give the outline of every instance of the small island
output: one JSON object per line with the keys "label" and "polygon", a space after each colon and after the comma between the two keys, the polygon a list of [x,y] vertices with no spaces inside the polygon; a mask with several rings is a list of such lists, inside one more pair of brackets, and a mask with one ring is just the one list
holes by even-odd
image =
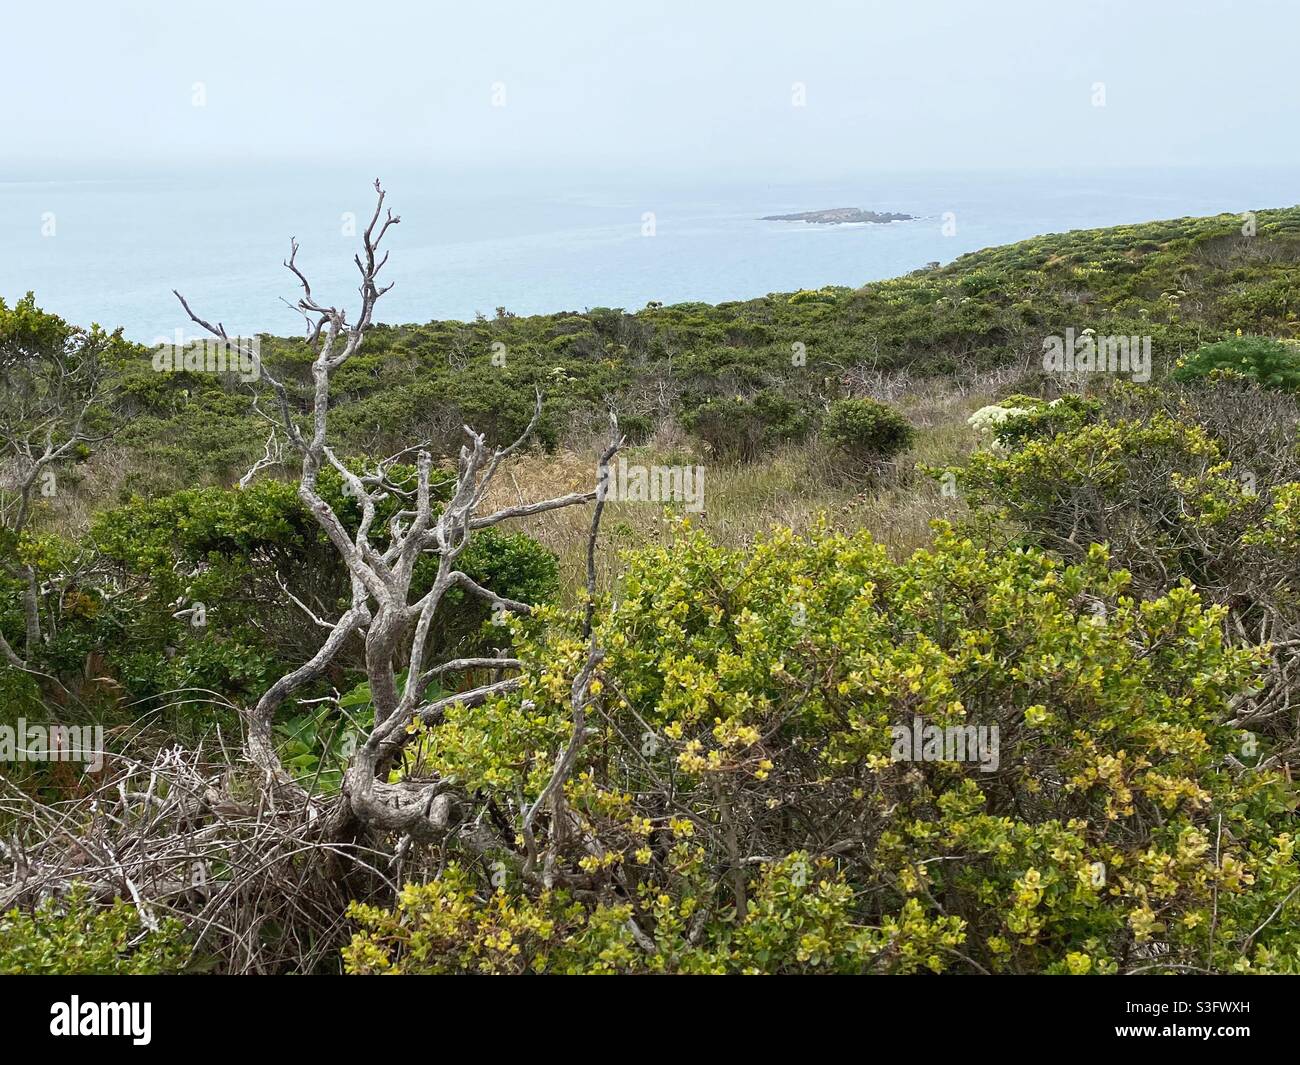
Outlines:
{"label": "small island", "polygon": [[760,220],[773,221],[805,222],[819,224],[870,223],[887,223],[897,221],[912,220],[916,217],[903,213],[866,211],[856,208],[837,208],[783,215],[765,216]]}

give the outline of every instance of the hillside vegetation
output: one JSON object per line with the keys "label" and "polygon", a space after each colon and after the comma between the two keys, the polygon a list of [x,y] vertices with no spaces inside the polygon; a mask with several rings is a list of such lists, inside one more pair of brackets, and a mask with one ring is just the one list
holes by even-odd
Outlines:
{"label": "hillside vegetation", "polygon": [[[1300,282],[1300,208],[1258,212],[1256,237],[1244,237],[1238,216],[1180,220],[1054,235],[963,256],[945,267],[867,286],[774,294],[743,302],[657,306],[631,311],[606,308],[539,316],[514,316],[504,309],[488,320],[373,327],[363,348],[336,377],[333,427],[348,450],[384,455],[424,439],[455,450],[465,422],[496,439],[513,439],[528,421],[535,386],[549,399],[538,437],[548,448],[598,435],[611,401],[635,443],[672,420],[692,425],[694,438],[730,455],[809,435],[831,399],[870,391],[884,375],[967,380],[979,370],[1040,366],[1043,337],[1071,326],[1104,334],[1151,335],[1158,365],[1166,368],[1207,341],[1237,333],[1296,337]],[[124,489],[148,495],[201,483],[228,483],[261,454],[266,426],[250,410],[245,389],[207,374],[156,374],[142,357],[127,372],[117,445],[125,454]],[[310,354],[303,342],[265,337],[262,355],[303,396],[309,383]]]}
{"label": "hillside vegetation", "polygon": [[[703,304],[370,327],[327,376],[329,458],[303,459],[271,426],[323,426],[319,354],[306,340],[260,337],[266,378],[155,369],[151,351],[100,330],[73,327],[28,300],[0,308],[3,468],[0,596],[3,718],[105,725],[107,757],[93,772],[69,761],[0,763],[0,839],[1,970],[66,965],[48,943],[70,941],[96,971],[1121,973],[1126,972],[1300,972],[1300,871],[1294,851],[1300,690],[1300,207],[1037,237],[890,281]],[[700,472],[699,506],[675,499],[527,508],[590,490],[614,412],[625,464]],[[1044,339],[1068,334],[1150,339],[1151,375],[1044,369]],[[410,552],[399,622],[382,621],[382,586]],[[311,675],[278,689],[354,613],[355,626]],[[467,539],[422,546],[409,538],[424,518]],[[942,745],[955,734],[978,746],[955,758]],[[52,826],[76,823],[72,852]]]}

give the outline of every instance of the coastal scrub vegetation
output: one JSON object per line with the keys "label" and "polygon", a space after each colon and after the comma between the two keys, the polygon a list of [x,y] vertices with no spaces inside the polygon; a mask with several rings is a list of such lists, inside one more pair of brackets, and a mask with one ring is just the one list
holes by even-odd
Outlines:
{"label": "coastal scrub vegetation", "polygon": [[[1300,973],[1295,765],[1300,761],[1300,208],[1258,212],[1248,236],[1234,215],[1044,236],[861,288],[829,287],[712,306],[697,303],[395,326],[374,323],[389,215],[381,194],[362,243],[360,309],[350,316],[314,296],[294,245],[288,262],[309,337],[260,339],[259,377],[155,369],[152,351],[105,330],[72,326],[28,299],[0,308],[0,694],[5,724],[100,726],[101,764],[10,758],[0,764],[0,971],[466,973]],[[1153,377],[1043,369],[1043,340],[1067,329],[1151,340]],[[611,497],[603,474],[614,461],[702,476],[702,504]],[[194,325],[229,340],[184,303]]]}

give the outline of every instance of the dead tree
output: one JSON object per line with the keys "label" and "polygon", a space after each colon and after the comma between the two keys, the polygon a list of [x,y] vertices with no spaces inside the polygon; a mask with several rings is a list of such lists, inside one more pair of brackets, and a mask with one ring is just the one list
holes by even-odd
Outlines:
{"label": "dead tree", "polygon": [[[357,258],[361,304],[355,318],[318,301],[298,264],[296,241],[286,264],[303,288],[298,302],[314,357],[306,412],[278,377],[258,367],[278,403],[274,436],[252,474],[273,464],[283,445],[301,454],[298,493],[348,569],[351,602],[338,618],[325,618],[285,591],[325,636],[314,656],[273,683],[252,706],[240,706],[245,760],[179,751],[106,754],[109,770],[88,801],[46,805],[0,775],[0,816],[16,826],[0,847],[0,909],[27,905],[82,882],[97,898],[130,897],[148,927],[157,911],[183,916],[195,934],[193,950],[214,952],[230,972],[304,970],[328,963],[345,931],[346,902],[372,890],[396,891],[405,857],[417,842],[514,855],[524,880],[542,887],[567,878],[560,854],[578,831],[563,790],[587,735],[586,710],[602,655],[593,630],[597,539],[604,498],[600,488],[490,511],[485,505],[494,477],[529,438],[541,414],[540,393],[526,431],[510,447],[488,447],[483,435],[466,427],[450,497],[435,499],[433,454],[421,446],[355,471],[337,456],[328,434],[331,377],[359,350],[381,295],[382,240],[399,218],[384,210],[384,192],[376,181],[377,202]],[[478,529],[595,500],[587,547],[586,656],[571,684],[572,730],[538,796],[522,799],[508,823],[473,816],[476,800],[439,776],[389,781],[416,720],[435,727],[452,704],[477,705],[520,686],[523,662],[505,657],[430,661],[432,624],[448,593],[456,588],[503,611],[526,615],[531,605],[500,596],[459,569],[458,560]],[[324,795],[294,779],[279,759],[274,736],[275,711],[351,649],[361,647],[376,715],[369,735],[355,747],[337,793]],[[361,509],[351,530],[318,489],[320,474],[329,467]],[[456,695],[429,702],[423,697],[433,680],[482,670],[498,678]],[[415,452],[415,487],[395,483],[397,459]],[[430,556],[438,561],[432,582],[414,587],[417,562]],[[220,339],[230,341],[223,326],[199,319],[177,293],[190,318]],[[622,441],[615,438],[599,459],[601,480]],[[395,511],[377,528],[389,500],[399,500]],[[256,777],[250,793],[247,763]]]}
{"label": "dead tree", "polygon": [[[350,321],[343,310],[319,302],[297,261],[299,246],[294,240],[285,264],[302,288],[295,307],[307,322],[307,340],[312,350],[310,410],[300,419],[286,385],[263,367],[258,368],[279,402],[278,428],[302,458],[297,492],[347,567],[352,601],[338,619],[326,620],[298,604],[327,633],[315,656],[279,679],[243,714],[246,755],[275,787],[278,799],[317,804],[286,772],[274,747],[273,722],[277,708],[298,690],[318,678],[351,642],[361,640],[375,714],[372,731],[358,746],[344,774],[341,801],[320,811],[332,832],[345,835],[359,825],[374,833],[395,833],[410,839],[436,838],[450,829],[453,809],[464,800],[450,782],[439,779],[390,783],[386,777],[408,739],[411,722],[436,723],[450,704],[476,705],[519,686],[519,677],[507,677],[432,703],[422,698],[433,679],[477,669],[518,669],[516,660],[467,658],[434,663],[428,661],[431,625],[448,592],[456,587],[502,611],[527,614],[531,605],[497,595],[458,568],[457,561],[476,531],[518,518],[597,500],[598,488],[483,513],[488,490],[503,463],[527,443],[541,414],[542,398],[538,392],[531,421],[521,436],[508,447],[489,448],[483,436],[466,426],[450,500],[439,509],[432,487],[433,455],[423,447],[416,449],[416,490],[382,530],[374,529],[381,502],[402,493],[389,477],[395,457],[357,474],[338,457],[328,438],[331,378],[361,347],[379,299],[392,287],[378,280],[389,256],[380,247],[399,217],[384,209],[385,192],[376,180],[377,202],[355,262],[360,275],[360,308]],[[333,468],[362,512],[354,531],[349,531],[317,487],[324,468]],[[436,575],[429,590],[418,595],[412,589],[417,562],[429,555],[437,558]],[[598,653],[593,644],[590,664],[575,682],[574,707],[579,720]],[[175,293],[194,323],[221,339],[229,340],[224,327],[199,318],[179,292]],[[554,801],[555,785],[527,811],[521,828],[530,841],[538,803]],[[596,505],[589,546],[589,585],[594,588],[594,547],[601,507]],[[603,471],[622,441],[615,439],[600,458]],[[566,750],[556,767],[566,772],[574,757]],[[581,741],[582,729],[575,724],[575,744]]]}

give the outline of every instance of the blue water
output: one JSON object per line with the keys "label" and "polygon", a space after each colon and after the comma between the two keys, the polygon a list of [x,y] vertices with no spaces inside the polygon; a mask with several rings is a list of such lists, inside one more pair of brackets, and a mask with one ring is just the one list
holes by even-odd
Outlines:
{"label": "blue water", "polygon": [[[474,176],[393,172],[386,177],[390,204],[403,220],[391,233],[387,278],[397,284],[381,302],[377,318],[388,323],[469,318],[502,306],[518,314],[608,306],[640,308],[649,300],[715,302],[828,284],[856,285],[1037,234],[1183,216],[1293,205],[1300,201],[1300,170],[1093,170],[1070,172],[879,173],[819,182],[766,182],[758,175],[693,180],[496,173]],[[302,320],[280,300],[297,297],[293,280],[281,264],[293,234],[303,246],[298,259],[320,299],[354,305],[357,273],[351,259],[360,237],[345,234],[345,212],[355,213],[358,233],[374,203],[366,175],[344,168],[272,168],[241,165],[238,160],[147,174],[0,173],[0,295],[10,301],[34,289],[42,306],[78,323],[97,322],[145,342],[189,326],[170,290],[179,287],[201,315],[222,321],[231,333],[296,333]],[[884,225],[825,226],[760,221],[758,216],[843,206],[914,214],[918,220]],[[955,215],[955,235],[943,234],[946,212]],[[654,236],[643,236],[645,214],[653,213]]]}

